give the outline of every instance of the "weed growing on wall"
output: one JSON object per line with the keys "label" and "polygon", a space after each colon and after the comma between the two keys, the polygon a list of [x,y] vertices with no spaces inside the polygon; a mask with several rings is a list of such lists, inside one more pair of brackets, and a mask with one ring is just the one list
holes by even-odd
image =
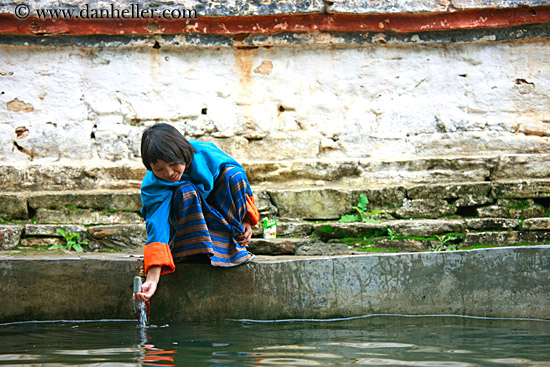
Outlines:
{"label": "weed growing on wall", "polygon": [[86,241],[78,241],[80,234],[76,233],[77,234],[70,234],[66,233],[63,229],[57,229],[57,231],[63,236],[66,241],[66,245],[53,245],[48,248],[48,250],[59,249],[65,249],[70,251],[74,248],[75,252],[83,252],[82,244],[83,246],[89,243]]}
{"label": "weed growing on wall", "polygon": [[369,202],[368,198],[365,194],[361,194],[359,198],[357,206],[351,207],[356,210],[359,215],[355,214],[341,216],[339,222],[342,223],[363,222],[366,223],[379,223],[381,222],[370,217],[374,216],[372,215],[384,213],[383,211],[376,210],[372,211],[368,211],[367,206]]}

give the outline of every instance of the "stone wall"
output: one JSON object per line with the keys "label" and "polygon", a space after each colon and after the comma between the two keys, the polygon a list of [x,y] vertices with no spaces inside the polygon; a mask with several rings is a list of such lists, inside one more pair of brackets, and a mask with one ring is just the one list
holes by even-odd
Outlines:
{"label": "stone wall", "polygon": [[[17,183],[17,169],[9,170],[15,164],[24,171],[37,166],[39,171],[62,167],[60,176],[69,175],[73,167],[121,167],[139,165],[139,138],[144,128],[158,122],[170,122],[191,138],[213,141],[242,162],[344,159],[368,159],[390,161],[432,157],[501,157],[507,155],[532,155],[534,160],[544,160],[549,149],[550,123],[549,10],[545,1],[425,1],[417,2],[317,1],[223,2],[184,1],[161,4],[168,7],[184,7],[198,12],[195,26],[205,24],[204,31],[192,31],[185,27],[176,32],[173,24],[189,24],[189,20],[141,23],[128,30],[132,22],[120,22],[121,31],[91,19],[51,22],[31,17],[38,8],[56,7],[77,9],[82,3],[37,1],[29,2],[31,18],[14,21],[14,1],[0,1],[0,160],[4,171],[15,172],[2,187]],[[225,21],[227,32],[214,28],[212,21]],[[89,7],[107,7],[110,2],[90,2]],[[26,183],[31,190],[49,189]],[[518,170],[512,176],[523,178]]]}
{"label": "stone wall", "polygon": [[[278,239],[263,240],[261,224],[254,228],[254,238],[250,246],[252,253],[266,255],[316,255],[347,254],[359,251],[422,251],[447,249],[447,242],[453,245],[452,249],[486,246],[535,245],[550,243],[550,180],[538,180],[452,183],[429,185],[425,184],[407,187],[401,185],[356,189],[342,187],[320,188],[298,188],[290,189],[253,187],[261,218],[278,218]],[[3,218],[11,220],[11,224],[0,225],[0,250],[26,250],[66,243],[58,229],[80,236],[80,241],[87,241],[86,251],[112,251],[139,252],[146,241],[145,223],[138,213],[141,206],[139,190],[86,190],[65,192],[0,193],[0,212]],[[346,215],[359,214],[355,209],[362,193],[370,200],[363,211],[364,220],[357,219],[343,223],[337,220]]]}

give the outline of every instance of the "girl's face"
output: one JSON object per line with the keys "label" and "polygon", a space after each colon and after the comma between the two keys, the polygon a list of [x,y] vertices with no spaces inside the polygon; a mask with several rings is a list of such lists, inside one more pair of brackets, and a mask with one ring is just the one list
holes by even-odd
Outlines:
{"label": "girl's face", "polygon": [[183,173],[184,173],[186,166],[183,164],[172,162],[167,163],[161,160],[157,160],[156,162],[151,164],[152,172],[159,178],[164,179],[170,182],[176,182],[180,180]]}

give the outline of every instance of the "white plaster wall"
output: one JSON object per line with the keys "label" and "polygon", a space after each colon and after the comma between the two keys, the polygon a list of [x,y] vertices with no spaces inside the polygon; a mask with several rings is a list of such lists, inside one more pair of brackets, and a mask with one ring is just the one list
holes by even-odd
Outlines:
{"label": "white plaster wall", "polygon": [[526,41],[438,44],[367,45],[359,47],[315,47],[285,46],[257,49],[166,47],[159,49],[140,47],[74,47],[0,46],[0,161],[35,160],[138,160],[141,133],[144,127],[160,121],[174,124],[189,137],[214,141],[237,158],[251,160],[338,157],[378,157],[383,158],[504,153],[546,153],[550,145],[550,47],[547,39]]}

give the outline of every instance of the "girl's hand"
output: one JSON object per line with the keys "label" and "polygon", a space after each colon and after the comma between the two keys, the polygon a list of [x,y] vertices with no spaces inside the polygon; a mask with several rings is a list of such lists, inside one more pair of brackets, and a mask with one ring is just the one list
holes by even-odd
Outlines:
{"label": "girl's hand", "polygon": [[154,294],[157,288],[157,283],[156,283],[152,281],[147,281],[142,284],[141,292],[137,293],[134,293],[134,297],[137,301],[144,302],[148,301]]}
{"label": "girl's hand", "polygon": [[244,229],[244,232],[235,237],[238,243],[242,246],[247,246],[250,242],[252,235],[252,227],[248,219],[249,218],[245,218],[242,224]]}
{"label": "girl's hand", "polygon": [[160,277],[161,270],[161,266],[151,266],[147,273],[147,277],[146,281],[142,284],[141,291],[142,292],[134,293],[134,299],[141,302],[145,302],[149,300],[154,294],[157,288]]}

